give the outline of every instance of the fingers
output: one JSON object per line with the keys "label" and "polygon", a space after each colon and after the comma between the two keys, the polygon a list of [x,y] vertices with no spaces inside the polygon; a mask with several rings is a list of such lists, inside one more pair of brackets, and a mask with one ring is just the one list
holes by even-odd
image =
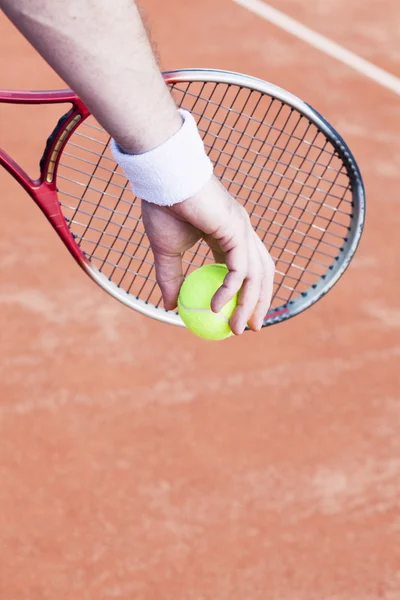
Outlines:
{"label": "fingers", "polygon": [[272,260],[263,243],[253,229],[247,210],[228,193],[217,179],[213,178],[207,186],[194,197],[170,208],[156,206],[143,202],[142,207],[143,222],[154,254],[157,281],[162,293],[164,305],[168,311],[176,308],[179,291],[184,279],[182,271],[182,254],[203,237],[210,247],[216,262],[225,263],[229,271],[222,286],[215,294],[211,302],[211,307],[214,312],[218,312],[240,291],[238,305],[231,318],[230,323],[233,333],[240,335],[247,325],[254,331],[260,331],[271,301],[273,285],[274,267]]}
{"label": "fingers", "polygon": [[154,256],[156,271],[156,278],[162,294],[164,308],[167,310],[174,310],[177,306],[179,291],[184,279],[182,268],[182,258],[181,254],[168,255],[155,251],[154,252]]}
{"label": "fingers", "polygon": [[226,254],[221,248],[219,244],[216,239],[209,235],[203,235],[203,240],[207,243],[209,247],[212,252],[215,263],[222,264],[226,264]]}
{"label": "fingers", "polygon": [[261,259],[252,235],[248,242],[248,265],[247,274],[240,291],[238,305],[230,321],[230,325],[232,330],[236,335],[240,335],[244,330],[246,326],[250,322],[255,309],[260,299],[260,294],[263,276]]}
{"label": "fingers", "polygon": [[153,252],[156,271],[156,279],[162,293],[164,306],[168,311],[176,308],[179,291],[184,278],[182,271],[182,254],[196,243],[202,234],[188,222],[176,217],[169,209],[142,201],[142,213],[143,223]]}
{"label": "fingers", "polygon": [[215,263],[220,264],[225,264],[226,260],[226,256],[225,253],[215,250],[212,249],[212,252]]}
{"label": "fingers", "polygon": [[259,298],[254,311],[249,322],[249,327],[254,331],[258,331],[260,330],[271,303],[273,291],[273,285],[275,270],[275,265],[270,255],[266,250],[264,245],[258,237],[259,244],[257,244],[261,262],[263,266],[263,275],[261,279],[260,292]]}
{"label": "fingers", "polygon": [[233,248],[226,256],[226,262],[229,272],[226,276],[223,284],[217,291],[213,297],[211,303],[211,309],[216,313],[220,311],[224,305],[228,303],[239,291],[242,286],[247,273],[247,262],[248,264],[247,249],[245,243],[241,243],[233,247]]}
{"label": "fingers", "polygon": [[259,331],[262,327],[264,319],[271,302],[273,288],[274,264],[264,245],[251,227],[246,236],[246,248],[242,243],[238,243],[227,255],[227,265],[230,270],[224,281],[223,285],[214,296],[211,306],[212,310],[218,312],[240,289],[238,305],[231,318],[230,325],[234,334],[239,335],[243,332],[247,324],[254,331]]}

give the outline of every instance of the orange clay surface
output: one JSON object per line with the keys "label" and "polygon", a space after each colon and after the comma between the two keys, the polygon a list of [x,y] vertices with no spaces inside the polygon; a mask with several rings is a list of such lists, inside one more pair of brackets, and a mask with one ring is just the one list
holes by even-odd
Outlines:
{"label": "orange clay surface", "polygon": [[[142,0],[164,68],[211,67],[240,71],[267,79],[305,99],[327,117],[350,144],[364,174],[368,203],[366,230],[354,263],[334,290],[312,310],[286,323],[221,343],[207,343],[182,330],[148,320],[105,295],[77,267],[33,203],[4,170],[1,174],[0,226],[0,600],[400,600],[400,239],[400,97],[227,0]],[[395,0],[367,3],[361,0],[273,0],[272,5],[399,77],[399,5]],[[1,144],[35,175],[45,140],[60,115],[59,108],[2,107],[1,112]],[[3,88],[46,89],[65,87],[2,15],[0,19],[0,58]]]}

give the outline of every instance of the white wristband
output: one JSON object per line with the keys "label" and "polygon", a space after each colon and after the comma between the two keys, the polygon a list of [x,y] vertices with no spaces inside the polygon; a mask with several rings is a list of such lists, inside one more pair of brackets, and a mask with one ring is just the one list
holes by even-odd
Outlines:
{"label": "white wristband", "polygon": [[205,151],[203,142],[198,130],[194,117],[187,111],[180,109],[179,111],[183,119],[182,127],[168,140],[156,148],[145,153],[136,155],[123,153],[113,139],[111,143],[112,153],[119,166],[123,169],[135,195],[144,200],[162,206],[169,206],[183,201],[195,195],[211,178],[213,171],[213,166]]}

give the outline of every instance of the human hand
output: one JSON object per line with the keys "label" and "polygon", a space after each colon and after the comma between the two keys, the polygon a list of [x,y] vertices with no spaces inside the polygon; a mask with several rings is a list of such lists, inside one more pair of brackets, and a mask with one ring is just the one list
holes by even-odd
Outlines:
{"label": "human hand", "polygon": [[154,255],[157,281],[162,293],[165,308],[169,310],[176,308],[179,291],[184,279],[182,268],[182,254],[203,238],[211,249],[216,262],[225,263],[229,270],[223,284],[212,299],[211,308],[216,313],[240,290],[238,305],[231,318],[230,325],[234,334],[238,335],[243,332],[247,323],[254,332],[260,330],[271,301],[273,287],[274,265],[271,257],[253,228],[246,210],[228,193],[215,176],[194,197],[169,207],[163,207],[143,201],[142,206],[143,223]]}

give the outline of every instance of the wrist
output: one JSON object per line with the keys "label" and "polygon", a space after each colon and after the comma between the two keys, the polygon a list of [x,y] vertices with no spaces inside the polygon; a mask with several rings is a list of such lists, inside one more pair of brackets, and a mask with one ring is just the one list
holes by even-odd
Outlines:
{"label": "wrist", "polygon": [[144,200],[163,206],[170,206],[183,201],[195,195],[210,181],[213,173],[213,166],[205,151],[202,139],[198,131],[196,121],[188,111],[180,110],[181,126],[173,135],[162,144],[151,150],[140,154],[124,153],[115,140],[112,140],[112,150],[114,158],[124,171],[135,195]]}
{"label": "wrist", "polygon": [[[129,125],[130,121],[129,115],[125,115],[124,120],[124,130],[115,132],[114,139],[120,149],[126,154],[138,155],[149,152],[160,146],[175,135],[183,125],[183,119],[178,109],[173,102],[171,106],[162,111],[157,107],[145,117],[143,123],[146,123],[141,127],[135,127],[135,131],[131,134]],[[156,113],[157,117],[153,118]]]}

